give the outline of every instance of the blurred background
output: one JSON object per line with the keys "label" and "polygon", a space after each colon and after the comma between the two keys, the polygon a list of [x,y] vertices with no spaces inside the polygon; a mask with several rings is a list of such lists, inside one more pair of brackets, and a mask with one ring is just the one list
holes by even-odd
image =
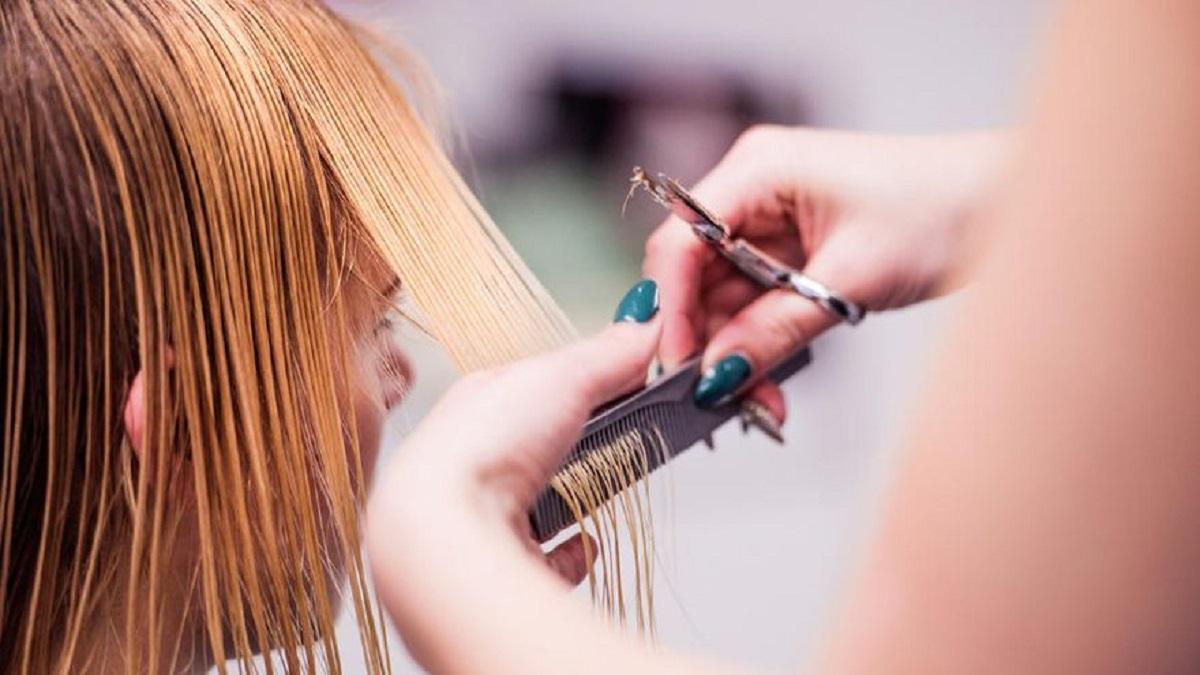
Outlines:
{"label": "blurred background", "polygon": [[[764,122],[908,133],[962,130],[1009,124],[1019,118],[1027,76],[1051,6],[1031,0],[912,0],[774,0],[733,2],[536,0],[334,0],[336,10],[420,55],[441,90],[434,109],[446,114],[456,161],[496,220],[581,330],[592,331],[606,323],[625,289],[638,279],[644,238],[663,218],[661,207],[637,198],[622,217],[629,170],[638,163],[692,183],[717,161],[742,128]],[[837,328],[814,344],[815,363],[785,387],[790,413],[783,447],[730,426],[717,435],[715,452],[694,448],[654,478],[660,561],[656,584],[661,643],[754,667],[796,669],[811,658],[868,531],[891,460],[902,442],[903,425],[951,300],[871,318],[857,329]],[[409,341],[417,362],[418,387],[391,425],[388,447],[416,422],[454,375],[434,346],[415,334]],[[348,672],[358,672],[357,640],[347,619],[341,629]],[[398,672],[418,672],[395,639],[392,655]]]}

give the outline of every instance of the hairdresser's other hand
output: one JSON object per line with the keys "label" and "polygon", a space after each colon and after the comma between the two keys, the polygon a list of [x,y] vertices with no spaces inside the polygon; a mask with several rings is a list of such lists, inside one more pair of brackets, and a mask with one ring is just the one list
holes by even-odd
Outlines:
{"label": "hairdresser's other hand", "polygon": [[[984,133],[920,137],[877,136],[799,128],[762,126],[746,131],[718,165],[692,191],[698,199],[725,219],[734,233],[872,311],[896,308],[931,298],[953,286],[972,246],[972,216],[991,185],[1010,141],[1004,134]],[[712,253],[681,220],[671,217],[650,237],[643,270],[662,285],[664,332],[659,356],[667,367],[680,363],[703,347],[705,369],[728,357],[744,356],[751,368],[734,368],[734,387],[749,383],[795,349],[836,323],[836,319],[812,302],[788,291],[765,292]],[[777,386],[761,382],[751,393],[782,422],[785,410]]]}
{"label": "hairdresser's other hand", "polygon": [[[597,335],[551,353],[527,359],[502,368],[470,374],[457,381],[401,446],[384,482],[390,490],[378,500],[389,507],[415,506],[427,516],[429,505],[461,508],[492,524],[503,525],[522,543],[531,543],[527,511],[580,433],[593,409],[643,384],[657,345],[661,323],[621,321]],[[578,583],[586,572],[582,558],[558,560],[552,553],[550,565],[572,583]],[[578,540],[567,541],[569,553],[577,553]]]}
{"label": "hairdresser's other hand", "polygon": [[[410,435],[381,476],[369,511],[367,539],[369,557],[381,599],[415,657],[434,672],[478,670],[475,651],[501,650],[517,655],[498,662],[515,663],[559,649],[548,636],[522,629],[554,615],[553,624],[584,631],[593,619],[562,593],[562,577],[576,584],[588,570],[580,539],[571,540],[550,555],[549,567],[531,538],[526,512],[579,435],[592,409],[640,385],[657,348],[661,324],[653,318],[657,308],[657,287],[645,281],[630,292],[642,298],[628,317],[595,336],[551,353],[460,379]],[[571,664],[577,656],[565,639],[563,658]]]}

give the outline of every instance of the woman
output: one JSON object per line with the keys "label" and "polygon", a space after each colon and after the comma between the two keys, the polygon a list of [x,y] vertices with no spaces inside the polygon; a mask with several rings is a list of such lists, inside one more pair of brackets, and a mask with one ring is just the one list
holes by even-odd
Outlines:
{"label": "woman", "polygon": [[[804,265],[807,273],[878,311],[936,295],[968,271],[975,283],[946,339],[878,529],[814,670],[829,673],[1029,672],[1062,673],[1194,672],[1200,654],[1200,414],[1200,318],[1200,198],[1195,150],[1200,144],[1200,5],[1182,0],[1153,4],[1108,0],[1070,3],[1061,19],[1029,124],[1018,136],[1009,163],[1004,138],[876,139],[790,129],[762,129],[749,134],[695,191],[740,233]],[[662,310],[646,323],[621,323],[595,339],[458,385],[405,443],[370,511],[369,551],[381,599],[416,658],[431,671],[507,673],[646,673],[719,670],[719,666],[656,651],[623,637],[572,601],[524,543],[523,514],[593,407],[636,382],[662,334],[661,357],[671,363],[701,347],[708,366],[735,355],[761,374],[778,356],[830,326],[828,317],[806,301],[779,291],[763,294],[712,262],[679,221],[668,221],[652,239],[644,267],[661,286]],[[783,417],[779,393],[760,385],[753,393]],[[723,382],[726,392],[753,385],[752,378]],[[535,406],[553,394],[563,406]],[[465,418],[487,423],[464,429]]]}
{"label": "woman", "polygon": [[360,557],[359,514],[374,466],[383,416],[403,396],[412,373],[388,330],[400,280],[458,363],[468,369],[491,365],[562,342],[567,324],[471,200],[402,92],[371,57],[368,42],[315,0],[182,0],[178,1],[4,0],[0,4],[0,502],[0,672],[201,672],[235,658],[244,669],[340,670],[331,625],[344,598],[355,608],[367,664],[387,670],[381,630]]}

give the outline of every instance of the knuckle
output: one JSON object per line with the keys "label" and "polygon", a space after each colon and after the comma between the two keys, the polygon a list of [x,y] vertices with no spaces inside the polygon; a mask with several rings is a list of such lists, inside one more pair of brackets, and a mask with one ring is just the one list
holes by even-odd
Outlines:
{"label": "knuckle", "polygon": [[782,347],[786,348],[799,343],[805,339],[805,332],[802,324],[793,317],[785,315],[778,315],[768,318],[766,328],[769,333],[775,336]]}
{"label": "knuckle", "polygon": [[589,372],[577,380],[575,385],[565,392],[563,399],[567,407],[574,412],[586,414],[592,406],[592,402],[598,394],[599,387],[597,381],[597,377],[589,371]]}
{"label": "knuckle", "polygon": [[774,335],[784,349],[790,348],[804,341],[809,337],[803,311],[793,307],[791,302],[799,298],[784,297],[775,310],[771,312],[765,317],[766,329]]}
{"label": "knuckle", "polygon": [[743,131],[735,142],[731,152],[741,153],[751,152],[776,142],[782,131],[783,127],[770,124],[756,124]]}
{"label": "knuckle", "polygon": [[574,417],[586,417],[605,394],[603,366],[597,363],[577,363],[564,370],[563,386],[552,395]]}
{"label": "knuckle", "polygon": [[484,389],[498,376],[494,371],[475,371],[467,373],[456,380],[447,391],[447,397],[460,398],[480,391]]}

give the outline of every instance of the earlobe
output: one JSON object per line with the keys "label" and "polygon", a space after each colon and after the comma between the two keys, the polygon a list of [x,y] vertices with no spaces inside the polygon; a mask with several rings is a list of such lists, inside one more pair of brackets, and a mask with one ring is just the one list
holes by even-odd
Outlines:
{"label": "earlobe", "polygon": [[144,370],[139,370],[133,380],[126,399],[123,414],[123,420],[125,433],[139,459],[143,459],[143,438],[145,426],[145,381],[146,375]]}
{"label": "earlobe", "polygon": [[[123,413],[123,424],[126,436],[139,460],[143,459],[146,418],[145,390],[146,386],[146,372],[144,368],[138,370],[131,384],[125,403]],[[167,346],[164,355],[164,363],[168,369],[173,367],[175,362],[174,350]]]}

